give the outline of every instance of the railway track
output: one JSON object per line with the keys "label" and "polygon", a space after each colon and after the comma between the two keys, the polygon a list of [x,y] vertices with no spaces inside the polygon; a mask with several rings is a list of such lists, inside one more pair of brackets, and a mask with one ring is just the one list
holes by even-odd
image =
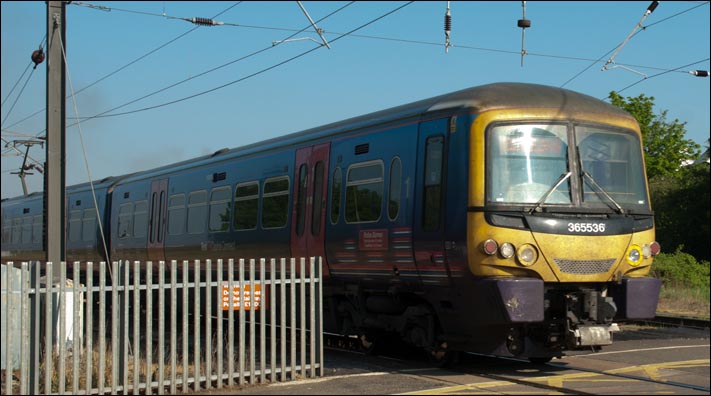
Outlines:
{"label": "railway track", "polygon": [[674,315],[658,315],[653,319],[634,322],[642,325],[661,326],[672,326],[696,329],[709,329],[711,321],[708,319],[696,318],[692,318]]}
{"label": "railway track", "polygon": [[[557,360],[544,364],[535,365],[523,359],[503,358],[474,354],[463,354],[459,364],[445,371],[424,367],[425,359],[419,354],[394,347],[389,351],[376,352],[376,356],[389,361],[397,360],[405,366],[421,368],[389,369],[391,373],[406,373],[430,380],[440,385],[426,390],[411,392],[405,394],[443,394],[517,392],[536,391],[583,395],[595,394],[620,393],[621,388],[634,393],[646,389],[652,393],[659,392],[674,394],[709,394],[709,384],[689,383],[684,379],[678,380],[673,376],[667,377],[648,374],[680,370],[691,364],[708,370],[708,359],[695,361],[644,364],[640,361],[624,367],[624,363],[612,364],[603,360],[591,365],[595,354],[576,356],[589,359],[578,360],[572,355],[569,360]],[[648,340],[663,339],[660,333],[672,338],[679,332],[676,328],[695,329],[694,334],[708,334],[709,320],[668,316],[660,316],[654,319],[633,322],[643,330],[632,330],[642,337],[649,332]],[[366,353],[357,338],[328,336],[326,344],[330,348]]]}

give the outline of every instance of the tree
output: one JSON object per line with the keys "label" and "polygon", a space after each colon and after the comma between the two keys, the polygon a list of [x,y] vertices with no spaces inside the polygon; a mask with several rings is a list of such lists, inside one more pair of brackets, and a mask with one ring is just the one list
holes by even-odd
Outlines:
{"label": "tree", "polygon": [[659,176],[650,181],[650,195],[655,214],[656,237],[664,252],[672,252],[682,247],[685,252],[689,253],[699,260],[711,261],[709,241],[711,241],[711,211],[708,204],[711,200],[710,177],[710,165],[704,162],[699,164],[686,166],[679,170],[679,174],[674,177]]}
{"label": "tree", "polygon": [[642,135],[647,175],[650,180],[660,176],[675,177],[684,162],[690,159],[696,159],[700,153],[700,146],[692,140],[685,138],[686,131],[685,127],[686,123],[680,123],[677,118],[672,122],[666,121],[667,110],[663,110],[658,114],[654,114],[653,110],[654,104],[654,97],[647,97],[644,93],[638,96],[625,99],[613,90],[609,96],[612,104],[628,112],[638,121]]}

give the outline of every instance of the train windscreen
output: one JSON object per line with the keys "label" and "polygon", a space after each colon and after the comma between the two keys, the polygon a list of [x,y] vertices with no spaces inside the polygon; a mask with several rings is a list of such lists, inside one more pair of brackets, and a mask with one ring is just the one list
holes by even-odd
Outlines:
{"label": "train windscreen", "polygon": [[[489,129],[487,137],[487,202],[497,204],[572,205],[575,192],[570,188],[573,178],[579,178],[582,191],[579,201],[585,207],[609,207],[616,208],[648,206],[642,157],[639,138],[631,132],[588,126],[575,126],[571,131],[565,124],[516,124],[512,125],[498,125]],[[572,141],[578,143],[574,150],[568,149]]]}
{"label": "train windscreen", "polygon": [[537,203],[543,199],[542,203],[553,204],[571,204],[570,184],[568,157],[568,146],[567,127],[563,125],[501,125],[491,129],[489,133],[488,178],[489,182],[488,201],[496,203]]}

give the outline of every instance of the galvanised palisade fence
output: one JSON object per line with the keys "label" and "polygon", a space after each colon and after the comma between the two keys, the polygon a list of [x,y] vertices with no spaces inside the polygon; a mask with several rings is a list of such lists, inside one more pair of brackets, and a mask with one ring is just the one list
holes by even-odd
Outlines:
{"label": "galvanised palisade fence", "polygon": [[0,345],[4,348],[1,394],[161,394],[221,388],[236,385],[285,381],[323,375],[322,304],[321,259],[312,257],[307,264],[305,259],[238,260],[149,262],[78,263],[71,265],[33,262],[7,267],[20,272],[16,282],[4,279],[2,315],[7,322],[0,337]]}

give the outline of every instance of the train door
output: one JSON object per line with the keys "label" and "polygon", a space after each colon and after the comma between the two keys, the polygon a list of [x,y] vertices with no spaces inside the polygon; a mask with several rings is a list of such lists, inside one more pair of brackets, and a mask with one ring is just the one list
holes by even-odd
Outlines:
{"label": "train door", "polygon": [[421,123],[419,128],[417,152],[417,171],[415,189],[415,211],[413,218],[415,261],[422,281],[424,285],[441,284],[448,282],[448,270],[444,245],[445,217],[446,165],[448,119],[440,119]]}
{"label": "train door", "polygon": [[292,257],[303,257],[320,256],[325,258],[324,238],[326,206],[327,176],[330,146],[330,142],[299,149],[296,153],[293,208],[292,213],[291,250]]}
{"label": "train door", "polygon": [[164,242],[167,208],[166,209],[168,179],[152,181],[149,205],[150,205],[148,238],[147,245],[148,260],[156,261],[165,260]]}

